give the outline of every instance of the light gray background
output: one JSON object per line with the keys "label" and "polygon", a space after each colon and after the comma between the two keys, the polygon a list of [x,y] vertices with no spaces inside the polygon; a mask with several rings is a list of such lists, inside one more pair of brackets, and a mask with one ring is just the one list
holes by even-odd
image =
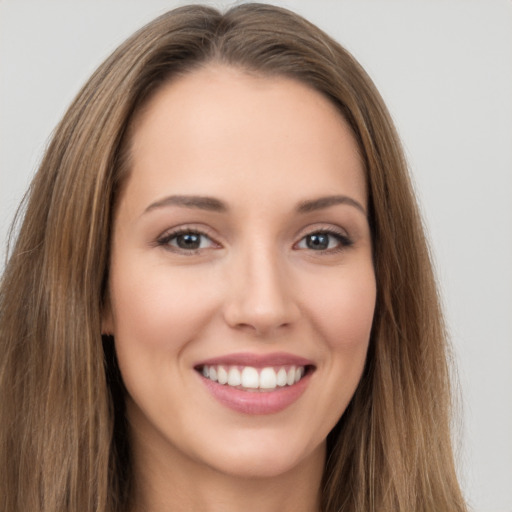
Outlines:
{"label": "light gray background", "polygon": [[[391,111],[403,140],[432,242],[456,358],[461,387],[463,424],[460,434],[459,470],[465,493],[477,512],[512,512],[512,30],[512,4],[510,0],[342,0],[276,1],[301,13],[330,33],[356,56],[374,79]],[[6,230],[54,127],[83,82],[110,51],[138,27],[179,2],[156,0],[50,1],[0,0],[0,242],[5,246]],[[219,7],[231,2],[208,2]]]}

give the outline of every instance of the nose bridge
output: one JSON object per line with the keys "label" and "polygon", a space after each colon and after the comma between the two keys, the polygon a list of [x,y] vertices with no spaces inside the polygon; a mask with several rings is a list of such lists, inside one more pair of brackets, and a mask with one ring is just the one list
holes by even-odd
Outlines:
{"label": "nose bridge", "polygon": [[230,290],[225,309],[226,320],[233,327],[249,329],[260,335],[290,324],[294,322],[298,315],[298,308],[295,302],[286,264],[286,258],[274,244],[259,240],[247,244],[236,255],[232,263],[231,274],[229,284]]}

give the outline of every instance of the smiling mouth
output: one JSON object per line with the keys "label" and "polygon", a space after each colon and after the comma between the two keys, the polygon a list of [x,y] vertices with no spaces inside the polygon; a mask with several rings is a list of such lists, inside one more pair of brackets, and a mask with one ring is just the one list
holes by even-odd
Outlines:
{"label": "smiling mouth", "polygon": [[302,365],[270,366],[259,368],[250,366],[224,365],[202,365],[195,368],[202,376],[211,381],[236,389],[251,392],[266,392],[273,391],[289,387],[295,385],[314,370],[313,365]]}

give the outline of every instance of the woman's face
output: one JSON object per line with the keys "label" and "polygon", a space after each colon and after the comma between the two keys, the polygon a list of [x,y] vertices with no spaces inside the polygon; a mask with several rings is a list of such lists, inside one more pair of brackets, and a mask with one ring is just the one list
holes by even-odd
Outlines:
{"label": "woman's face", "polygon": [[196,469],[207,466],[227,474],[247,476],[274,476],[307,464],[323,465],[326,437],[343,413],[358,384],[365,361],[373,317],[376,291],[363,168],[351,130],[332,104],[319,93],[292,79],[259,77],[220,65],[211,65],[172,81],[159,91],[136,121],[131,150],[131,172],[119,202],[114,225],[109,289],[111,302],[104,318],[104,331],[114,334],[120,369],[127,391],[127,412],[135,454]]}

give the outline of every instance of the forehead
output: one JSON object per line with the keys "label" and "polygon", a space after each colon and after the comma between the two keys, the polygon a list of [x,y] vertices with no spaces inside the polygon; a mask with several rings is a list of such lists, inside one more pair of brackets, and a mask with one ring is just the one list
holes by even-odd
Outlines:
{"label": "forehead", "polygon": [[366,204],[365,179],[357,144],[348,125],[333,103],[317,91],[298,81],[282,76],[258,76],[225,65],[212,64],[174,79],[162,87],[139,114],[132,131],[131,152],[131,176],[129,180],[141,193],[151,183],[159,182],[163,188],[179,187],[178,193],[203,193],[209,195],[222,195],[222,187],[231,184],[241,188],[253,179],[252,187],[270,197],[272,190],[312,189],[311,194],[331,194],[330,188],[336,183],[349,188],[361,203]]}

